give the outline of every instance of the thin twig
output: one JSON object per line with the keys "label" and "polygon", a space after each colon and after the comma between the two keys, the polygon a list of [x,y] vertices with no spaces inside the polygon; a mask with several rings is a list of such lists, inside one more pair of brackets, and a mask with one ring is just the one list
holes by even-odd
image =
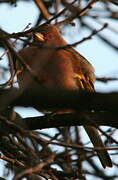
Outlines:
{"label": "thin twig", "polygon": [[102,78],[97,77],[96,80],[104,83],[108,83],[110,81],[117,81],[118,79],[118,78],[112,77],[114,78],[110,77],[100,77]]}
{"label": "thin twig", "polygon": [[[103,147],[105,148],[101,147],[97,147],[95,148],[96,147],[82,146],[84,145],[80,146],[82,145],[72,144],[61,142],[50,142],[49,140],[49,144],[51,144],[61,146],[70,148],[75,149],[83,149],[95,151],[98,150],[102,150],[100,151],[105,150],[110,150],[110,151],[114,150],[118,150],[118,147]],[[47,142],[48,144],[48,141]]]}
{"label": "thin twig", "polygon": [[42,169],[43,167],[53,162],[55,156],[53,153],[53,155],[48,158],[50,159],[48,159],[44,162],[38,163],[36,166],[26,169],[15,176],[16,177],[12,179],[14,180],[17,180],[27,175],[29,175],[33,173],[37,173],[38,172],[39,173]]}
{"label": "thin twig", "polygon": [[13,164],[14,164],[24,167],[24,164],[21,162],[15,159],[10,158],[3,155],[0,155],[0,159],[2,159]]}

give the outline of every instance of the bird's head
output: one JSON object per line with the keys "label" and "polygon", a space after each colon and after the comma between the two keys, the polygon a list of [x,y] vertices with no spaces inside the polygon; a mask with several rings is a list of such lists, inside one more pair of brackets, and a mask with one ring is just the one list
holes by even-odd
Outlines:
{"label": "bird's head", "polygon": [[39,30],[35,33],[35,38],[37,42],[47,45],[62,46],[67,45],[67,43],[63,38],[59,30],[56,26],[56,25],[45,24],[45,25],[40,26]]}

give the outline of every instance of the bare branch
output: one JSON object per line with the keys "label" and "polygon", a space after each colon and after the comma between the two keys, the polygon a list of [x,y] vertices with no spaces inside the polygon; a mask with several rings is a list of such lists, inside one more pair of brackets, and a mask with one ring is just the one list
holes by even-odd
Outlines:
{"label": "bare branch", "polygon": [[29,168],[23,171],[16,175],[16,177],[12,180],[17,180],[27,175],[31,175],[30,174],[38,172],[39,173],[42,169],[43,167],[48,165],[49,164],[53,162],[55,155],[54,154],[48,158],[45,162],[38,163],[38,164],[31,168]]}
{"label": "bare branch", "polygon": [[[22,119],[23,123],[27,124],[27,127],[31,130],[41,129],[50,128],[66,127],[74,126],[89,125],[93,125],[92,121],[93,122],[94,122],[99,126],[109,126],[114,127],[118,129],[118,120],[117,122],[118,113],[116,112],[112,112],[108,111],[102,112],[104,111],[100,112],[96,111],[97,112],[80,112],[64,114],[56,115],[53,116],[49,115],[42,116],[38,117],[26,118]],[[91,119],[91,121],[87,120],[90,119]]]}
{"label": "bare branch", "polygon": [[34,0],[34,1],[36,4],[38,8],[39,8],[46,20],[48,20],[51,16],[45,6],[43,2],[41,1],[43,0]]}

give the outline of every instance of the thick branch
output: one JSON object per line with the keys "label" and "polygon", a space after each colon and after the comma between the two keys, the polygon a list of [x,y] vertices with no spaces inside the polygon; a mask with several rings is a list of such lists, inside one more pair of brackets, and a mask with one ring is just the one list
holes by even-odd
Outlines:
{"label": "thick branch", "polygon": [[42,129],[49,128],[55,128],[67,126],[74,126],[89,125],[93,125],[93,121],[96,125],[110,126],[113,127],[118,128],[118,113],[116,112],[77,112],[79,113],[63,114],[51,116],[44,116],[28,118],[24,118],[23,120],[27,126],[30,130]]}
{"label": "thick branch", "polygon": [[[1,104],[0,108],[0,112],[4,111],[9,105],[16,106],[23,106],[27,107],[29,106],[33,107],[37,109],[44,110],[50,109],[52,111],[59,109],[61,110],[64,109],[73,109],[78,113],[70,114],[66,114],[51,116],[47,116],[31,118],[27,118],[23,119],[23,120],[31,130],[38,129],[56,127],[65,126],[86,125],[91,125],[92,121],[91,123],[90,119],[98,125],[102,125],[114,127],[118,128],[118,123],[117,119],[118,115],[117,111],[118,107],[118,93],[94,93],[75,91],[70,91],[58,89],[47,89],[41,88],[34,90],[34,88],[23,92],[19,90],[14,88],[15,89],[0,89],[0,100]],[[92,109],[94,109],[94,112],[91,112]]]}
{"label": "thick branch", "polygon": [[12,102],[12,105],[17,106],[29,106],[34,107],[38,109],[47,110],[66,109],[70,108],[72,109],[84,111],[87,110],[93,110],[91,109],[102,111],[108,110],[113,111],[117,111],[118,107],[118,93],[98,93],[82,92],[75,90],[71,91],[58,89],[48,89],[42,88],[34,90],[35,89],[31,89],[22,93],[23,94]]}
{"label": "thick branch", "polygon": [[94,109],[96,112],[96,110],[103,111],[117,111],[118,107],[118,93],[101,93],[93,92],[95,93],[85,92],[86,91],[81,92],[77,90],[69,91],[70,90],[54,89],[41,88],[39,85],[39,89],[37,88],[29,89],[24,91],[15,89],[0,89],[0,100],[1,104],[0,111],[3,110],[9,105],[15,106],[34,107],[38,109],[47,110],[66,109],[73,109],[81,111],[85,111]]}

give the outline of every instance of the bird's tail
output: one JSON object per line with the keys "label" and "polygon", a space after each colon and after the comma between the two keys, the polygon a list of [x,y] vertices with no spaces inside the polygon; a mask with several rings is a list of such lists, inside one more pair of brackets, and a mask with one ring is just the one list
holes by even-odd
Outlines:
{"label": "bird's tail", "polygon": [[[96,148],[100,147],[98,148],[105,148],[105,145],[103,143],[98,131],[95,127],[91,126],[84,126],[85,130],[87,133],[94,147]],[[104,168],[108,167],[112,167],[112,164],[111,159],[107,151],[105,150],[96,150],[98,156],[101,163]]]}

